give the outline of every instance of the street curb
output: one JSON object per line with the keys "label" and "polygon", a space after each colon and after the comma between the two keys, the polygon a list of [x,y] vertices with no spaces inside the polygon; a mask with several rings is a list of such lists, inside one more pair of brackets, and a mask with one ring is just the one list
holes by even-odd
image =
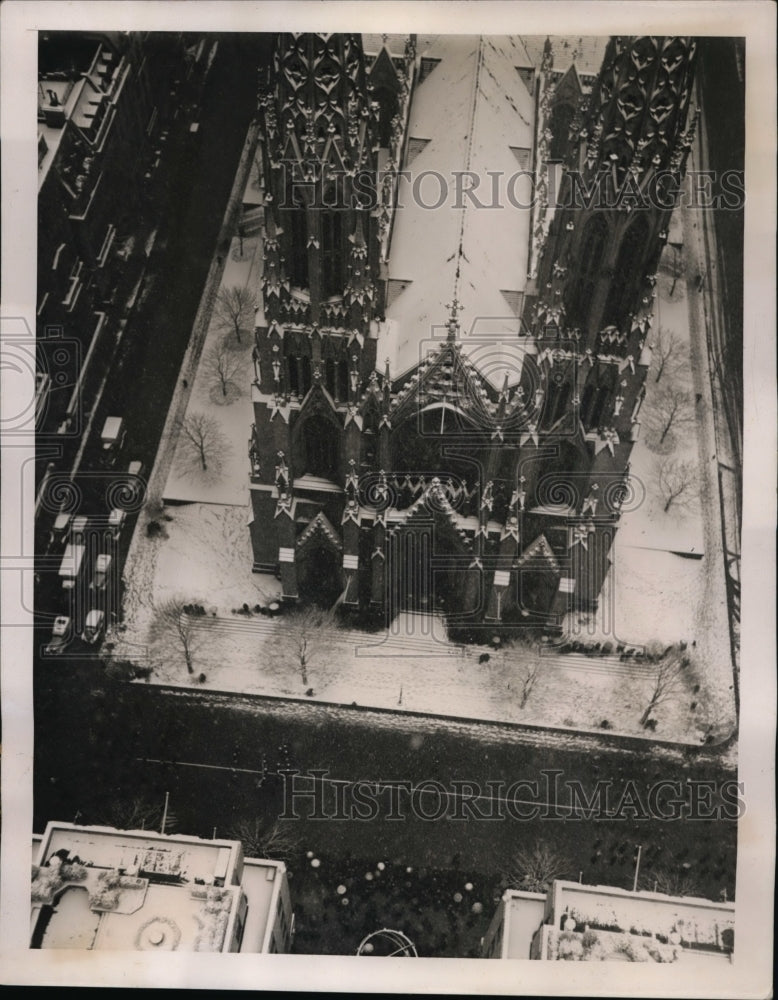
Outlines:
{"label": "street curb", "polygon": [[[182,359],[176,384],[162,431],[155,461],[146,485],[145,497],[161,496],[171,467],[175,450],[174,427],[185,411],[192,389],[191,376],[185,389],[182,380],[182,372],[190,376],[197,364],[209,327],[214,303],[225,267],[224,255],[220,248],[228,237],[247,182],[258,137],[258,123],[252,120],[247,132],[235,177],[225,211],[189,340]],[[138,516],[123,570],[123,584],[133,574],[139,532],[145,529],[144,519]]]}
{"label": "street curb", "polygon": [[670,753],[684,757],[690,755],[715,757],[730,746],[736,738],[735,732],[719,744],[692,744],[655,740],[624,734],[611,734],[487,719],[436,714],[414,710],[397,711],[393,709],[352,703],[333,702],[311,698],[208,689],[196,689],[191,686],[149,683],[144,681],[134,681],[131,686],[157,690],[164,694],[204,699],[210,697],[233,700],[240,698],[271,705],[280,703],[291,707],[302,706],[314,709],[322,708],[339,712],[359,712],[365,715],[371,713],[400,720],[407,718],[446,725],[478,726],[488,730],[507,729],[514,733],[525,733],[529,736],[576,739],[586,743],[597,745],[597,749],[629,750],[636,753],[657,755]]}

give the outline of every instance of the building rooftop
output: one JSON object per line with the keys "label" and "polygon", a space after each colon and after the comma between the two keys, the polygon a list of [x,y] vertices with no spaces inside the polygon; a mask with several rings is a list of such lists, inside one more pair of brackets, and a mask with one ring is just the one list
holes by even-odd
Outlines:
{"label": "building rooftop", "polygon": [[[409,155],[404,166],[408,173],[400,185],[389,264],[389,281],[410,282],[390,303],[378,348],[381,364],[388,355],[393,376],[406,373],[420,361],[431,338],[440,334],[455,299],[461,308],[459,342],[497,389],[502,388],[506,370],[512,385],[519,381],[524,351],[515,301],[526,283],[531,189],[528,158],[533,144],[534,102],[516,67],[525,58],[516,38],[441,35],[419,40],[420,56],[437,62],[414,91],[409,124]],[[477,183],[471,197],[464,191]]]}
{"label": "building rooftop", "polygon": [[121,831],[103,827],[81,827],[64,823],[50,823],[39,842],[36,863],[33,867],[31,928],[32,947],[126,950],[239,951],[266,952],[276,919],[286,870],[283,863],[254,859],[244,863],[240,842],[158,834],[148,831]]}
{"label": "building rooftop", "polygon": [[[600,69],[607,45],[609,40],[608,36],[575,36],[553,35],[550,38],[553,60],[552,71],[563,73],[574,63],[579,74],[583,77],[591,76],[595,78]],[[546,40],[544,36],[520,36],[520,45],[527,60],[520,65],[539,67],[541,61]]]}
{"label": "building rooftop", "polygon": [[38,43],[38,78],[46,78],[60,73],[64,78],[73,79],[88,71],[93,61],[100,43],[97,38],[81,32],[49,31],[40,33]]}
{"label": "building rooftop", "polygon": [[695,897],[676,897],[656,892],[628,890],[609,886],[595,886],[556,880],[548,893],[540,894],[507,890],[484,942],[492,957],[552,960],[581,957],[588,948],[598,960],[642,960],[695,962],[708,964],[712,961],[729,961],[734,947],[735,903],[717,902]]}

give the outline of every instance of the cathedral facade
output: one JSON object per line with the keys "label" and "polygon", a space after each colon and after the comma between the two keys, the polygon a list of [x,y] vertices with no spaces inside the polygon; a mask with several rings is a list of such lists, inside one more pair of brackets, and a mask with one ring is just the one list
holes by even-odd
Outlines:
{"label": "cathedral facade", "polygon": [[559,624],[566,611],[596,607],[621,510],[630,497],[629,455],[640,431],[640,410],[651,353],[651,321],[656,273],[696,120],[691,108],[695,39],[621,36],[573,50],[535,39],[496,38],[283,34],[276,39],[273,63],[263,72],[259,99],[260,141],[265,196],[264,269],[254,351],[253,422],[249,443],[253,569],[279,573],[286,601],[335,603],[364,611],[437,610],[459,625],[487,621]]}

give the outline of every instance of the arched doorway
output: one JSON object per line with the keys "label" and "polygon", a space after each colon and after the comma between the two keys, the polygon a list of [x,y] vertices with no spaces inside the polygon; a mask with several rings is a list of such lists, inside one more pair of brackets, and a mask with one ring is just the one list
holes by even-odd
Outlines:
{"label": "arched doorway", "polygon": [[615,325],[621,330],[627,319],[630,311],[636,304],[636,295],[644,277],[641,265],[648,243],[649,227],[645,215],[637,217],[627,230],[623,238],[601,326]]}
{"label": "arched doorway", "polygon": [[316,414],[306,418],[301,428],[301,437],[304,474],[332,481],[338,480],[340,476],[340,466],[339,459],[341,430],[335,423],[320,414]]}
{"label": "arched doorway", "polygon": [[519,605],[520,612],[528,612],[534,615],[545,616],[549,614],[559,586],[559,574],[549,566],[533,566],[523,568],[519,575]]}
{"label": "arched doorway", "polygon": [[338,552],[327,546],[319,545],[305,547],[298,556],[298,590],[300,599],[303,604],[316,604],[324,608],[331,608],[343,590],[342,558]]}
{"label": "arched doorway", "polygon": [[390,538],[390,559],[387,569],[387,584],[389,588],[389,603],[393,614],[398,612],[447,614],[463,611],[462,603],[464,592],[465,572],[467,555],[454,529],[444,516],[430,514],[429,518],[410,523],[396,531]]}
{"label": "arched doorway", "polygon": [[394,573],[395,605],[397,610],[415,613],[434,611],[434,592],[432,576],[432,553],[433,533],[431,525],[399,532],[394,539]]}

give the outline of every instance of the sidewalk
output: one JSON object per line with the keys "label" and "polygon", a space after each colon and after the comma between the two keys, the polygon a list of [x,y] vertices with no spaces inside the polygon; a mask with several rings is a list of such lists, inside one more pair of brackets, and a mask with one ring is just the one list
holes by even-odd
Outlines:
{"label": "sidewalk", "polygon": [[[198,363],[191,380],[191,390],[183,419],[192,414],[205,414],[214,421],[215,432],[221,437],[213,477],[202,474],[198,459],[187,442],[179,437],[163,494],[167,502],[199,502],[246,507],[248,517],[248,491],[249,475],[248,442],[254,417],[251,399],[253,330],[253,320],[241,334],[242,343],[238,344],[233,333],[228,334],[230,347],[234,350],[240,363],[238,371],[229,378],[238,395],[235,399],[223,396],[218,377],[209,366],[209,351],[224,339],[226,333],[212,317]],[[263,267],[263,248],[260,236],[243,238],[243,255],[238,237],[232,239],[219,290],[239,287],[251,289],[257,297],[261,296],[261,278]]]}

